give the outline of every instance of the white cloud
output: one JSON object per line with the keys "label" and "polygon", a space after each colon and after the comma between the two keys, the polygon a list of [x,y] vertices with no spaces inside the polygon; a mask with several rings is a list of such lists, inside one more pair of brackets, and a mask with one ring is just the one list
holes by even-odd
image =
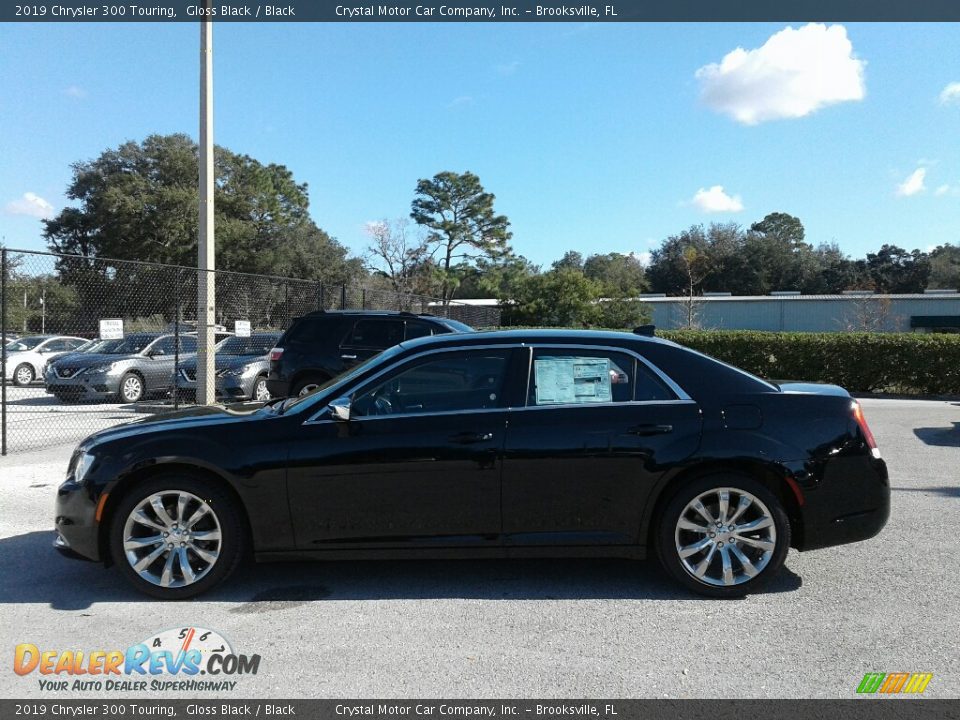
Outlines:
{"label": "white cloud", "polygon": [[452,109],[464,107],[472,105],[475,99],[471,96],[465,95],[454,98],[447,106],[448,109]]}
{"label": "white cloud", "polygon": [[944,105],[953,103],[960,104],[960,82],[951,82],[944,87],[939,96],[939,102]]}
{"label": "white cloud", "polygon": [[644,268],[650,265],[652,258],[652,253],[648,251],[642,251],[638,252],[631,252],[630,255],[640,263]]}
{"label": "white cloud", "polygon": [[513,62],[499,64],[495,66],[495,70],[499,75],[508,76],[515,74],[520,65],[520,61],[511,61]]}
{"label": "white cloud", "polygon": [[803,117],[823,107],[841,102],[862,100],[865,96],[864,61],[856,58],[844,25],[811,24],[796,29],[788,27],[771,36],[760,48],[748,50],[739,47],[729,53],[718,63],[711,63],[700,68],[695,75],[701,83],[701,97],[712,110],[729,115],[742,124],[752,125],[771,120]]}
{"label": "white cloud", "polygon": [[80,99],[87,97],[87,91],[80,87],[75,85],[71,85],[64,90],[64,94],[71,98]]}
{"label": "white cloud", "polygon": [[32,192],[25,192],[21,198],[8,202],[4,209],[7,214],[14,215],[24,215],[44,219],[54,216],[54,209],[51,203]]}
{"label": "white cloud", "polygon": [[917,168],[913,173],[912,173],[901,183],[897,186],[896,193],[898,196],[907,197],[922,193],[925,189],[925,182],[926,168]]}
{"label": "white cloud", "polygon": [[739,195],[731,196],[725,192],[723,186],[715,185],[708,189],[700,188],[691,200],[692,204],[705,213],[739,212],[745,209]]}
{"label": "white cloud", "polygon": [[939,197],[947,194],[950,190],[950,186],[948,184],[944,184],[936,188],[934,194]]}

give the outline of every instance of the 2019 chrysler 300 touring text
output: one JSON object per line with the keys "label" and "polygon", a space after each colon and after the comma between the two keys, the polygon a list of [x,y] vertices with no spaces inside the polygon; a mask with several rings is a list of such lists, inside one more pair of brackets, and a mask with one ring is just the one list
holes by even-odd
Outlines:
{"label": "2019 chrysler 300 touring text", "polygon": [[781,568],[789,547],[806,550],[867,539],[879,532],[889,516],[888,472],[857,402],[838,386],[770,383],[663,339],[626,333],[583,331],[498,331],[434,336],[403,342],[307,394],[242,412],[205,407],[123,425],[89,436],[75,451],[56,501],[56,547],[65,553],[115,565],[140,590],[163,599],[187,598],[212,588],[228,576],[249,548],[257,560],[581,556],[657,557],[671,576],[693,591],[716,597],[740,596],[761,586]]}

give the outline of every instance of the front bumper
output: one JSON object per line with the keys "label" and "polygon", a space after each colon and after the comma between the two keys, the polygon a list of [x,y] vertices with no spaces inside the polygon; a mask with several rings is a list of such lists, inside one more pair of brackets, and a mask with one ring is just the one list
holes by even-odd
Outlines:
{"label": "front bumper", "polygon": [[58,488],[55,506],[55,532],[54,548],[65,556],[95,561],[101,560],[99,541],[99,524],[96,520],[96,511],[99,494],[83,484],[78,484],[69,479]]}
{"label": "front bumper", "polygon": [[[216,377],[215,386],[215,395],[216,399],[228,401],[250,399],[253,395],[253,391],[257,375],[246,378],[234,376]],[[186,379],[179,373],[176,378],[176,389],[181,396],[196,397],[197,381]]]}
{"label": "front bumper", "polygon": [[67,378],[62,378],[49,371],[45,374],[45,388],[47,393],[74,397],[80,399],[105,399],[115,395],[119,392],[121,375],[110,375],[106,373],[89,374],[82,374]]}

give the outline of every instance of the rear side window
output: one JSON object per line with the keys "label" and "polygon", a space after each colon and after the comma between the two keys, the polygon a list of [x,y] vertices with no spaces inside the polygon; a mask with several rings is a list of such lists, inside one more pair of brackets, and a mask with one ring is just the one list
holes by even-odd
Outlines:
{"label": "rear side window", "polygon": [[677,399],[676,395],[657,374],[641,362],[637,362],[637,368],[634,399],[638,401],[660,401]]}
{"label": "rear side window", "polygon": [[404,322],[397,320],[377,320],[361,320],[357,322],[344,344],[349,346],[384,349],[400,343],[404,340]]}
{"label": "rear side window", "polygon": [[409,340],[417,338],[430,336],[434,334],[434,327],[426,323],[414,321],[407,321],[405,339]]}
{"label": "rear side window", "polygon": [[328,339],[335,328],[336,321],[332,318],[312,317],[304,317],[294,322],[278,342],[286,343],[291,341],[295,342],[314,343]]}

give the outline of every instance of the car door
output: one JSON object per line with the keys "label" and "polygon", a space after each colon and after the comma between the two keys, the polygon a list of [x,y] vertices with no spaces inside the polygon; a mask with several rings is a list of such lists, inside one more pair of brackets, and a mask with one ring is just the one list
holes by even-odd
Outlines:
{"label": "car door", "polygon": [[698,406],[635,355],[623,350],[591,347],[535,347],[530,365],[526,407],[512,413],[504,455],[503,482],[503,537],[506,546],[629,544],[637,543],[642,509],[663,468],[693,453],[699,444],[701,420]]}
{"label": "car door", "polygon": [[47,364],[54,359],[68,351],[69,347],[65,339],[49,339],[38,345],[35,351],[35,356],[36,360],[34,363],[36,376],[41,376]]}
{"label": "car door", "polygon": [[381,352],[385,349],[400,343],[404,340],[404,320],[397,318],[359,319],[340,345],[340,357],[347,369]]}
{"label": "car door", "polygon": [[477,350],[463,349],[428,354],[411,359],[372,379],[350,394],[350,420],[333,420],[325,410],[299,427],[291,440],[288,479],[290,504],[298,546],[305,549],[357,547],[422,547],[499,546],[500,536],[500,468],[507,421],[504,389],[512,353],[510,349]]}
{"label": "car door", "polygon": [[170,335],[159,338],[144,351],[145,359],[138,365],[144,377],[146,390],[153,391],[169,385],[171,377],[174,371],[175,353],[175,336]]}

